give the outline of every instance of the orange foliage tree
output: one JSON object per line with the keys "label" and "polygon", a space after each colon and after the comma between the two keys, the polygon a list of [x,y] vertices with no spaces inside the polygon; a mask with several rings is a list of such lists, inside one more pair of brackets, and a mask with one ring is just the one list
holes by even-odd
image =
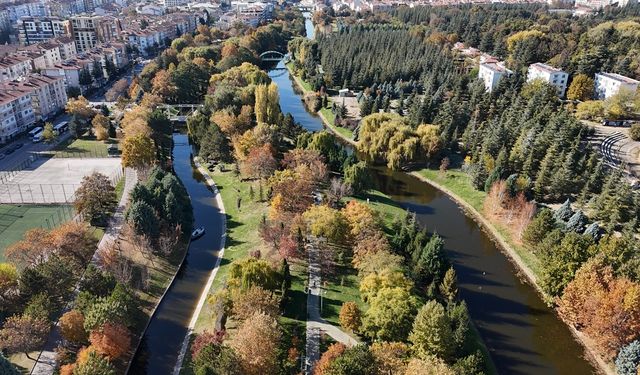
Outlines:
{"label": "orange foliage tree", "polygon": [[125,326],[117,323],[105,323],[100,329],[92,331],[90,335],[90,342],[97,352],[110,358],[111,359],[115,359],[120,357],[124,354],[129,351],[131,343],[130,332]]}
{"label": "orange foliage tree", "polygon": [[604,266],[599,259],[592,259],[584,264],[577,272],[574,279],[567,285],[562,296],[558,301],[560,314],[570,323],[590,336],[606,359],[611,359],[623,345],[627,344],[640,336],[640,284],[632,281],[625,277],[617,277],[610,266]]}
{"label": "orange foliage tree", "polygon": [[70,341],[76,343],[80,343],[86,341],[87,337],[86,331],[84,329],[84,316],[80,311],[76,310],[71,310],[62,315],[59,321],[60,330],[62,335],[65,340]]}
{"label": "orange foliage tree", "polygon": [[252,148],[245,159],[240,162],[240,172],[244,178],[258,178],[260,179],[267,178],[273,174],[277,167],[277,161],[273,155],[273,151],[270,144],[266,144]]}
{"label": "orange foliage tree", "polygon": [[341,343],[334,343],[326,350],[316,364],[314,368],[314,375],[325,375],[329,367],[334,360],[342,354],[343,354],[346,349],[345,345]]}
{"label": "orange foliage tree", "polygon": [[523,193],[518,193],[515,197],[511,197],[508,191],[506,182],[502,179],[493,184],[486,197],[484,203],[484,211],[487,216],[509,228],[516,239],[519,241],[527,226],[533,218],[536,211],[536,207],[534,202],[528,202]]}
{"label": "orange foliage tree", "polygon": [[242,373],[249,375],[253,375],[272,374],[277,372],[277,359],[281,334],[280,329],[275,318],[265,314],[258,312],[242,323],[229,345],[237,352],[239,359],[239,364],[242,369]]}

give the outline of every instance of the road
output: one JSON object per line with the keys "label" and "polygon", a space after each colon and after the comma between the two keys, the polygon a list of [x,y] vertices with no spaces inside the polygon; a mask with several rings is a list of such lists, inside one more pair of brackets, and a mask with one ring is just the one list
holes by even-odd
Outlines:
{"label": "road", "polygon": [[[32,153],[47,151],[53,148],[55,144],[38,143],[34,144],[26,134],[9,143],[0,147],[0,171],[9,171],[17,167],[28,159]],[[113,85],[118,80],[114,80],[87,97],[87,98],[93,105],[102,104],[105,100],[104,95]],[[122,74],[119,78],[126,78],[130,83],[133,77],[141,72],[143,68],[150,60],[146,60],[135,64],[127,71]],[[54,118],[49,120],[54,124],[70,120],[70,116],[66,112]],[[7,155],[5,151],[19,143],[23,145],[21,148]],[[70,133],[68,132],[58,140],[61,141],[69,137]]]}

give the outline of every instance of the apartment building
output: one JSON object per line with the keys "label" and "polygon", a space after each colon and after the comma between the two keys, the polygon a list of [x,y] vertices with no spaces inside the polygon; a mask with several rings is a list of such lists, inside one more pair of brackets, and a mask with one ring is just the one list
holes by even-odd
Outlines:
{"label": "apartment building", "polygon": [[616,94],[621,90],[627,90],[633,92],[637,92],[640,82],[631,78],[614,73],[601,72],[595,75],[595,94],[598,99],[606,99]]}
{"label": "apartment building", "polygon": [[565,96],[568,80],[568,73],[546,64],[540,63],[534,63],[528,67],[527,83],[528,82],[538,79],[554,86],[557,90],[558,96],[563,97]]}
{"label": "apartment building", "polygon": [[[144,56],[149,56],[154,54],[158,48],[164,47],[169,42],[178,36],[187,33],[195,31],[197,24],[197,20],[198,14],[192,13],[173,13],[160,17],[137,17],[126,21],[126,26],[122,36],[126,42]],[[143,19],[148,26],[142,27]]]}
{"label": "apartment building", "polygon": [[73,36],[75,40],[77,50],[80,52],[88,50],[94,47],[100,42],[104,43],[109,41],[118,39],[122,31],[122,27],[119,18],[108,16],[80,15],[71,17],[71,27]]}
{"label": "apartment building", "polygon": [[19,89],[0,89],[0,142],[5,143],[16,137],[21,133],[27,131],[29,127],[35,123],[35,113],[32,107],[30,91]]}
{"label": "apartment building", "polygon": [[51,16],[66,17],[70,17],[70,16],[87,12],[86,6],[84,0],[59,0],[49,3]]}
{"label": "apartment building", "polygon": [[66,61],[49,68],[44,69],[41,71],[43,74],[51,77],[62,78],[65,89],[72,87],[80,88],[80,79],[79,81],[80,72],[84,67],[78,64],[78,62],[74,59]]}
{"label": "apartment building", "polygon": [[17,27],[19,34],[18,38],[21,45],[29,45],[42,42],[47,41],[58,36],[70,35],[70,21],[55,17],[23,17],[17,21]]}
{"label": "apartment building", "polygon": [[485,63],[481,63],[479,66],[478,78],[482,80],[485,86],[486,91],[489,92],[493,91],[498,85],[501,78],[512,73],[512,72],[505,67],[504,63],[500,62],[489,62]]}
{"label": "apartment building", "polygon": [[0,58],[0,82],[9,81],[15,80],[28,74],[32,71],[33,67],[31,58],[23,56],[12,54],[14,55],[7,56]]}
{"label": "apartment building", "polygon": [[0,91],[7,92],[25,92],[29,93],[31,100],[31,105],[35,117],[35,121],[43,120],[44,121],[54,116],[63,110],[67,101],[67,96],[64,85],[64,81],[62,77],[51,77],[44,75],[32,74],[19,81],[7,82],[0,84]]}
{"label": "apartment building", "polygon": [[67,36],[59,37],[54,40],[53,43],[57,43],[61,59],[62,61],[67,60],[72,58],[77,55],[77,51],[74,38]]}
{"label": "apartment building", "polygon": [[7,10],[9,19],[11,24],[15,24],[20,18],[25,17],[46,17],[50,15],[49,8],[44,1],[30,1],[32,2],[16,3],[6,3],[1,5],[0,7]]}

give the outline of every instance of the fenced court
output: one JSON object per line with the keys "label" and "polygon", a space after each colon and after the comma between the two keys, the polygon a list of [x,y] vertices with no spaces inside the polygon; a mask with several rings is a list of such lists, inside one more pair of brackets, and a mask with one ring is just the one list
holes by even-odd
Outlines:
{"label": "fenced court", "polygon": [[42,158],[37,160],[23,170],[6,173],[0,177],[0,203],[9,204],[44,204],[71,203],[74,199],[74,194],[84,177],[94,172],[99,172],[109,177],[115,186],[122,176],[122,170],[119,158],[54,158],[46,159]]}
{"label": "fenced court", "polygon": [[24,233],[30,229],[41,228],[49,230],[58,226],[67,221],[71,220],[76,216],[72,206],[68,205],[49,205],[45,206],[35,205],[16,205],[0,204],[0,262],[4,262],[4,252],[7,247],[23,238]]}

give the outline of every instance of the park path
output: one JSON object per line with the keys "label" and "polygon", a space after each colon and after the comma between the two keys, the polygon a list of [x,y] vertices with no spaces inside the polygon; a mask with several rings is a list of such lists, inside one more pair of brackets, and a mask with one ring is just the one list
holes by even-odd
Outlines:
{"label": "park path", "polygon": [[[97,249],[90,262],[97,265],[100,258],[100,253],[107,245],[116,241],[120,231],[124,222],[124,215],[129,196],[131,191],[137,182],[137,174],[135,170],[130,168],[126,168],[124,173],[125,181],[123,192],[115,212],[110,220],[107,228],[101,240],[98,244]],[[62,340],[58,323],[56,323],[52,329],[44,346],[42,351],[38,357],[37,362],[29,374],[36,375],[53,375],[56,365],[56,356],[55,349]],[[66,312],[71,306],[70,304],[65,311]],[[76,288],[75,293],[79,290]]]}
{"label": "park path", "polygon": [[305,361],[304,366],[306,375],[312,374],[314,365],[320,359],[320,343],[321,333],[324,332],[336,341],[344,344],[349,347],[358,344],[358,341],[337,327],[326,321],[321,316],[320,308],[321,278],[321,266],[319,250],[315,243],[315,240],[311,240],[307,247],[309,266],[308,264],[309,280],[309,285],[307,297],[307,311],[306,334]]}

